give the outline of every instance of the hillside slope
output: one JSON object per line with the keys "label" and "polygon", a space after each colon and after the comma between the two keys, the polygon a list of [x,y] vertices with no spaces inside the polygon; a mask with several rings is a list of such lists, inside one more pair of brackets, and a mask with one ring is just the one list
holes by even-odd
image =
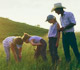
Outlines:
{"label": "hillside slope", "polygon": [[44,36],[48,31],[49,30],[45,29],[33,26],[29,25],[25,23],[16,22],[11,20],[7,18],[4,18],[0,17],[0,41],[2,41],[5,37],[10,36],[14,36],[12,35],[16,36],[20,35],[21,37],[25,31],[26,32],[32,35]]}

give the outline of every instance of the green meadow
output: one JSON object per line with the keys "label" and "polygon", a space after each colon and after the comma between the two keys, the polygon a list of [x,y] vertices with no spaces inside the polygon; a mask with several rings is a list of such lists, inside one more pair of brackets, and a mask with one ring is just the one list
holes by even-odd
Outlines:
{"label": "green meadow", "polygon": [[[51,59],[48,46],[48,39],[47,35],[48,31],[49,30],[41,28],[34,26],[33,26],[23,23],[13,21],[7,18],[2,18],[1,16],[0,21],[0,70],[80,70],[80,65],[77,65],[77,61],[73,52],[71,48],[70,47],[71,52],[69,53],[71,53],[71,57],[72,59],[70,63],[66,63],[64,54],[63,49],[62,43],[62,39],[60,36],[60,40],[58,50],[59,55],[61,59],[61,62],[58,63],[54,65],[52,65]],[[23,44],[22,55],[22,61],[20,63],[16,63],[13,56],[12,52],[9,54],[11,54],[11,58],[9,64],[6,63],[6,61],[5,57],[6,57],[2,43],[3,39],[9,36],[21,36],[26,32],[32,35],[36,35],[40,36],[44,39],[46,40],[47,44],[47,55],[48,61],[46,62],[43,61],[40,55],[39,59],[35,60],[34,57],[34,48],[36,48],[36,46],[32,46],[29,44],[25,44],[25,43]],[[76,34],[77,42],[79,50],[80,53],[80,34],[78,31]]]}

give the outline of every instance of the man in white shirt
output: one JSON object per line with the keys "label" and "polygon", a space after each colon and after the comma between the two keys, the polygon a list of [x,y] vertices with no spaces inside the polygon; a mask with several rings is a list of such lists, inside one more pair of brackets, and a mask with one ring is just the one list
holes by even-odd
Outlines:
{"label": "man in white shirt", "polygon": [[54,7],[51,11],[51,12],[54,11],[59,15],[60,13],[61,15],[60,19],[62,27],[62,29],[61,27],[59,31],[62,31],[62,39],[64,51],[65,57],[67,62],[70,62],[71,60],[70,52],[69,48],[71,45],[71,49],[72,48],[75,55],[77,59],[79,64],[80,64],[80,53],[79,53],[77,44],[75,35],[74,31],[74,27],[76,24],[76,23],[73,13],[69,12],[66,12],[64,11],[65,7],[63,7],[61,3],[58,3],[54,4]]}

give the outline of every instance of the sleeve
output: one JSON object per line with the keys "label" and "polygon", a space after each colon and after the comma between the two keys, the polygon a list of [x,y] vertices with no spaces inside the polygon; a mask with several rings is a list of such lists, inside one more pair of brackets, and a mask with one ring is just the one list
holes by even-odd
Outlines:
{"label": "sleeve", "polygon": [[73,14],[74,13],[69,13],[69,19],[70,23],[76,24],[75,18]]}

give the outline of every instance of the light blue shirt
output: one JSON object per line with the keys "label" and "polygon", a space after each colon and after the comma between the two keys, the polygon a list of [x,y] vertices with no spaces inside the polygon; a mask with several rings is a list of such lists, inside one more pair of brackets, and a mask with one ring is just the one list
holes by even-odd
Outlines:
{"label": "light blue shirt", "polygon": [[42,38],[38,36],[31,36],[29,39],[30,42],[33,38],[34,39],[34,43],[40,43],[40,41]]}
{"label": "light blue shirt", "polygon": [[[60,17],[60,19],[62,27],[64,27],[64,28],[71,23],[76,24],[76,22],[74,16],[71,12],[64,12],[63,16]],[[67,29],[63,32],[74,32],[74,27],[73,27],[69,29]]]}
{"label": "light blue shirt", "polygon": [[13,41],[13,39],[17,37],[13,36],[10,36],[12,37],[8,37],[3,40],[3,43],[4,47],[10,47],[10,45]]}
{"label": "light blue shirt", "polygon": [[48,37],[57,37],[57,22],[55,23],[52,25],[51,25],[48,33]]}

